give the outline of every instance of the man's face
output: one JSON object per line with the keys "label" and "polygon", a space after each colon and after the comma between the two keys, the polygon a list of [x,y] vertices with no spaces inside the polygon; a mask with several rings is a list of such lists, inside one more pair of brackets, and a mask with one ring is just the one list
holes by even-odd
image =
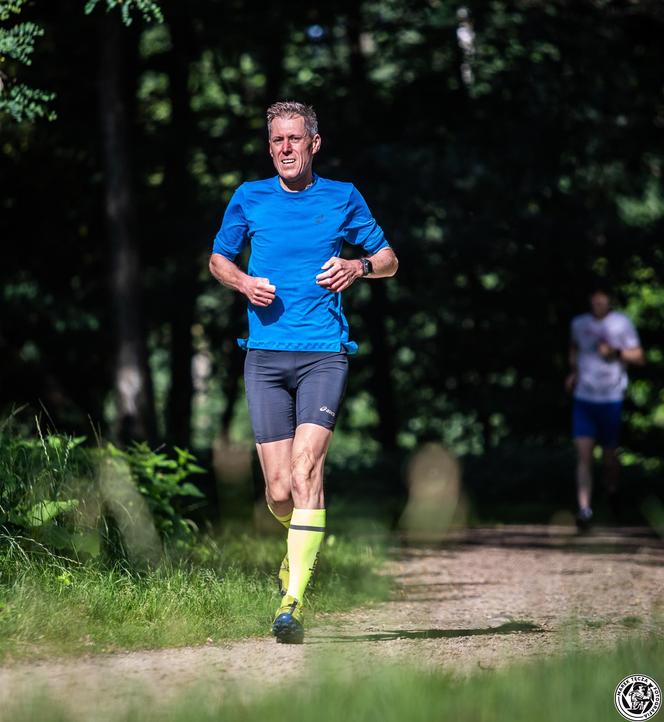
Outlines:
{"label": "man's face", "polygon": [[597,291],[590,296],[590,302],[592,314],[597,318],[602,318],[606,316],[610,309],[610,297],[605,293]]}
{"label": "man's face", "polygon": [[269,142],[269,151],[278,174],[287,186],[295,190],[300,190],[312,181],[312,168],[313,158],[320,148],[321,139],[318,134],[312,137],[307,134],[303,117],[297,116],[292,118],[277,118],[272,121]]}

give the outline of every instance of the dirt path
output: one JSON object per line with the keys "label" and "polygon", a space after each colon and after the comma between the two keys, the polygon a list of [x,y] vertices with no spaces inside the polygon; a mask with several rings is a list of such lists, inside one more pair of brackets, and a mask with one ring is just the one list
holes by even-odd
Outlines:
{"label": "dirt path", "polygon": [[18,699],[27,688],[34,692],[36,680],[66,704],[71,703],[82,719],[90,719],[127,702],[134,687],[162,699],[208,680],[213,695],[222,696],[230,691],[250,690],[274,680],[274,670],[280,670],[279,682],[298,675],[318,662],[343,665],[345,670],[369,670],[373,664],[393,660],[438,667],[459,675],[503,666],[511,662],[563,652],[573,645],[587,647],[608,646],[637,630],[661,634],[664,615],[664,543],[643,528],[598,529],[588,536],[576,537],[568,527],[514,526],[457,532],[441,546],[403,549],[389,568],[399,584],[393,601],[340,616],[318,617],[303,646],[278,645],[270,637],[212,646],[84,657],[73,660],[51,660],[0,668],[0,719],[8,701]]}

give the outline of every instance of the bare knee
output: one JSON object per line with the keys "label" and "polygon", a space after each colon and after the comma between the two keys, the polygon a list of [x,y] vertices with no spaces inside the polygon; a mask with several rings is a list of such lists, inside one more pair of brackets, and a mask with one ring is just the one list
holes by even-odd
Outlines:
{"label": "bare knee", "polygon": [[265,497],[268,505],[272,507],[276,505],[284,504],[291,501],[291,495],[290,491],[280,487],[272,488],[266,487],[265,492]]}
{"label": "bare knee", "polygon": [[302,449],[293,456],[291,463],[291,481],[293,493],[299,495],[306,495],[312,490],[318,487],[320,483],[317,460],[311,450],[307,449]]}
{"label": "bare knee", "polygon": [[291,496],[291,481],[289,469],[276,469],[265,475],[266,487],[266,497],[269,504],[274,503],[280,503],[289,501]]}
{"label": "bare knee", "polygon": [[593,458],[593,452],[594,444],[588,440],[579,441],[576,443],[577,459],[580,464],[587,465],[591,465]]}

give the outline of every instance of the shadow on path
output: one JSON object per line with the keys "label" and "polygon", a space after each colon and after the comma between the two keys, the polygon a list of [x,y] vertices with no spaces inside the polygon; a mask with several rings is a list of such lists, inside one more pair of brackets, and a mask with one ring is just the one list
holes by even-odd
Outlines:
{"label": "shadow on path", "polygon": [[312,643],[337,643],[360,642],[376,642],[408,639],[415,640],[465,637],[487,635],[499,635],[519,633],[544,633],[548,631],[533,623],[524,621],[512,621],[493,628],[457,629],[396,630],[387,630],[383,632],[357,635],[333,635],[327,636],[313,635],[308,639]]}
{"label": "shadow on path", "polygon": [[576,534],[569,527],[553,526],[524,525],[518,526],[487,528],[472,528],[450,532],[447,538],[437,545],[404,544],[398,552],[401,556],[410,557],[438,556],[441,550],[452,551],[460,551],[469,547],[496,547],[522,549],[547,549],[573,553],[592,554],[627,554],[631,555],[640,550],[647,550],[652,554],[661,554],[664,562],[664,541],[649,527],[596,527],[586,534]]}

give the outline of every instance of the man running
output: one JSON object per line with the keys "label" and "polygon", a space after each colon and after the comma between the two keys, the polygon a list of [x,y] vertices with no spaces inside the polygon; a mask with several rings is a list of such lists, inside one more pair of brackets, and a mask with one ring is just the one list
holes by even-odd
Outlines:
{"label": "man running", "polygon": [[[325,529],[326,516],[323,486],[324,463],[345,388],[348,368],[347,355],[356,351],[341,304],[341,293],[358,279],[394,276],[399,263],[359,192],[350,184],[321,178],[312,171],[313,160],[322,145],[314,109],[298,102],[277,102],[267,110],[268,149],[278,176],[241,184],[230,201],[214,243],[209,270],[220,283],[245,295],[248,301],[249,336],[239,344],[246,349],[245,382],[249,410],[266,487],[267,505],[277,520],[288,529],[287,553],[278,573],[283,600],[275,616],[272,631],[278,642],[299,643],[303,642],[303,595],[312,574]],[[343,242],[359,247],[368,255],[349,261],[340,257]],[[240,270],[234,261],[248,241],[252,245],[247,274]]]}
{"label": "man running", "polygon": [[615,500],[618,486],[619,464],[616,449],[618,442],[623,398],[628,384],[627,365],[644,363],[644,356],[637,331],[628,317],[611,309],[610,294],[604,287],[595,287],[590,296],[591,312],[577,316],[572,320],[569,356],[571,371],[566,380],[566,389],[573,394],[573,433],[577,455],[577,470],[576,474],[578,507],[577,525],[582,532],[589,528],[593,514],[591,506],[593,449],[597,443],[603,448],[604,480],[609,498]]}

